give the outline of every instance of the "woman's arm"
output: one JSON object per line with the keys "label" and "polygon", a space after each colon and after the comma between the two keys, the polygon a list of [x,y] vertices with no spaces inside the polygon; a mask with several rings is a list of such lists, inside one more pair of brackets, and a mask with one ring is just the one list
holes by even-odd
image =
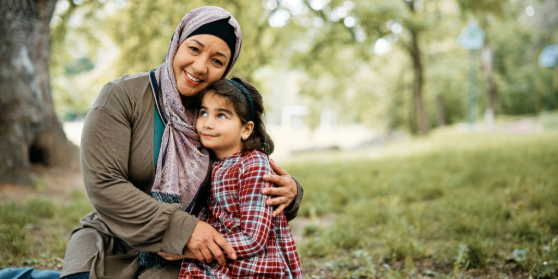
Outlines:
{"label": "woman's arm", "polygon": [[[81,165],[86,190],[94,209],[108,227],[110,231],[131,246],[137,249],[150,252],[158,252],[163,251],[175,254],[181,254],[193,231],[198,221],[196,217],[190,215],[180,209],[180,204],[160,203],[133,185],[129,172],[129,159],[131,151],[132,133],[132,125],[139,125],[135,109],[140,106],[131,92],[126,92],[126,88],[117,82],[113,82],[104,86],[93,107],[86,118],[82,135],[81,151]],[[145,164],[149,164],[152,156],[145,159]],[[142,121],[152,121],[151,117]]]}
{"label": "woman's arm", "polygon": [[262,178],[266,181],[274,184],[278,187],[271,187],[263,189],[262,193],[266,195],[275,196],[275,198],[268,200],[266,204],[277,206],[272,215],[276,216],[284,210],[288,221],[290,221],[296,217],[303,197],[303,189],[299,182],[288,174],[287,172],[280,167],[272,160],[270,160],[270,164],[277,175],[271,174],[267,174]]}

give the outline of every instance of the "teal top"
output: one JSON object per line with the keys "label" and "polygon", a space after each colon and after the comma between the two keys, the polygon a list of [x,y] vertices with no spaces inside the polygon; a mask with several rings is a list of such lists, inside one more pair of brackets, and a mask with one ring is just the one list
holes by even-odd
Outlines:
{"label": "teal top", "polygon": [[156,106],[155,105],[154,114],[154,156],[155,168],[157,168],[157,163],[160,151],[163,133],[164,133],[165,126],[162,121],[159,114]]}

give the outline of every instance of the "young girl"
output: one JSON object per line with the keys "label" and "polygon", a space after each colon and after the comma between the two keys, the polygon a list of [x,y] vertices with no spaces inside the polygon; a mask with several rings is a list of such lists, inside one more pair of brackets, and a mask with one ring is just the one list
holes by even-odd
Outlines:
{"label": "young girl", "polygon": [[265,130],[262,116],[264,111],[262,97],[252,85],[238,78],[231,80],[219,80],[200,93],[201,102],[196,127],[203,145],[211,150],[216,160],[212,168],[211,193],[207,204],[199,214],[200,219],[208,223],[222,234],[235,250],[236,260],[228,260],[227,265],[221,266],[217,262],[203,263],[194,259],[184,259],[179,278],[302,278],[300,263],[293,238],[284,213],[272,217],[273,207],[265,205],[268,198],[261,194],[261,189],[274,186],[270,183],[262,180],[264,174],[272,173],[268,156],[274,149],[273,142]]}

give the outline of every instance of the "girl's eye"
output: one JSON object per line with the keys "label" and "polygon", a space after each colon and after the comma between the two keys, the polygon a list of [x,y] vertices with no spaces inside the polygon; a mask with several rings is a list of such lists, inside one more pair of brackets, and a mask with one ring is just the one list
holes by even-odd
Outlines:
{"label": "girl's eye", "polygon": [[227,118],[225,114],[221,113],[218,115],[218,118],[225,119]]}
{"label": "girl's eye", "polygon": [[222,62],[218,59],[214,59],[214,62],[218,64],[219,66],[223,66],[223,62]]}
{"label": "girl's eye", "polygon": [[207,112],[203,111],[200,111],[199,117],[200,116],[207,116]]}

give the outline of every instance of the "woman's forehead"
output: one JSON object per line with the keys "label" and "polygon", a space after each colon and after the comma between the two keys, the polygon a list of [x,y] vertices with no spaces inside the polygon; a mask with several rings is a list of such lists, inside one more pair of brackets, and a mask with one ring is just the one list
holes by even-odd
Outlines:
{"label": "woman's forehead", "polygon": [[208,34],[200,34],[188,38],[184,41],[189,41],[189,42],[197,44],[202,47],[216,52],[220,52],[226,55],[228,60],[230,58],[231,52],[226,42],[222,39],[214,35]]}

